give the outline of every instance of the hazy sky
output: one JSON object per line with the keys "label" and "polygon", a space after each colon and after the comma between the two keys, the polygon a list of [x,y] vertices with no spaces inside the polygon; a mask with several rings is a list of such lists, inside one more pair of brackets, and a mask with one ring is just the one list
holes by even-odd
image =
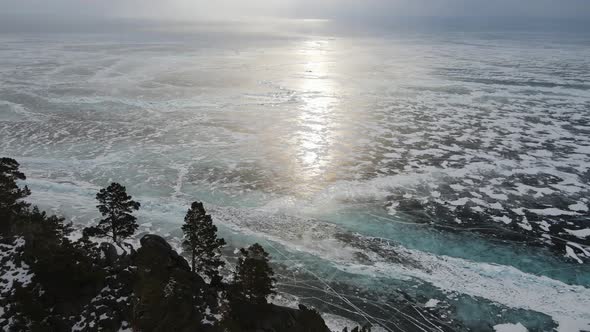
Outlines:
{"label": "hazy sky", "polygon": [[187,19],[199,17],[270,16],[313,17],[317,18],[413,16],[514,16],[569,17],[590,17],[590,0],[0,0],[0,13],[48,13],[67,17],[86,16],[98,16],[149,17]]}

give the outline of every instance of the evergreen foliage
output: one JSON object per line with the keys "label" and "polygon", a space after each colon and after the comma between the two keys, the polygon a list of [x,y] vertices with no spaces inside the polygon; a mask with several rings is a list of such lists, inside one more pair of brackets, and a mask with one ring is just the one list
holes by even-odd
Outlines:
{"label": "evergreen foliage", "polygon": [[[96,243],[86,236],[77,241],[70,239],[72,224],[64,224],[64,219],[49,215],[20,201],[31,193],[28,188],[20,189],[15,181],[25,179],[25,175],[18,171],[18,162],[8,158],[2,158],[0,168],[0,185],[2,204],[0,239],[0,276],[15,280],[11,286],[3,284],[0,290],[0,331],[114,331],[131,329],[145,331],[168,331],[251,332],[269,328],[274,331],[297,332],[329,332],[318,312],[303,306],[298,310],[266,304],[266,297],[273,292],[273,272],[269,265],[269,256],[259,244],[241,250],[234,285],[223,284],[217,270],[224,264],[220,258],[220,249],[226,242],[216,237],[216,228],[200,202],[193,203],[185,219],[185,248],[194,250],[192,271],[188,263],[161,237],[147,234],[141,238],[141,248],[121,255],[111,243]],[[140,204],[132,200],[121,185],[114,183],[98,193],[99,209],[105,218],[95,227],[85,229],[85,235],[110,236],[116,241],[132,234],[138,226],[132,213]],[[238,290],[239,301],[224,301],[227,289]],[[218,282],[220,287],[209,285],[195,272],[205,274]],[[222,312],[231,314],[223,317]]]}
{"label": "evergreen foliage", "polygon": [[239,258],[234,278],[234,295],[239,300],[257,304],[262,304],[266,303],[266,297],[274,293],[274,273],[269,264],[269,255],[258,242],[246,249],[242,248],[240,252],[241,257]]}
{"label": "evergreen foliage", "polygon": [[88,255],[87,251],[68,239],[72,225],[62,223],[65,219],[49,215],[34,207],[15,210],[4,220],[8,225],[1,234],[1,241],[8,249],[20,240],[24,244],[9,255],[4,256],[2,269],[14,264],[30,272],[32,276],[28,284],[20,284],[11,292],[0,294],[0,299],[6,301],[4,317],[11,317],[11,329],[25,331],[61,331],[66,330],[72,315],[77,313],[78,308],[88,302],[102,286],[103,273],[94,260]]}
{"label": "evergreen foliage", "polygon": [[20,188],[17,184],[17,180],[25,180],[26,176],[21,172],[19,170],[19,163],[13,159],[4,157],[0,159],[0,215],[6,216],[12,214],[18,213],[26,209],[29,205],[28,203],[21,201],[31,193],[27,186]]}
{"label": "evergreen foliage", "polygon": [[213,280],[219,276],[218,270],[225,264],[221,259],[221,254],[220,249],[226,244],[224,240],[217,238],[217,227],[213,224],[211,216],[207,214],[201,202],[193,202],[184,219],[185,224],[181,227],[184,234],[183,246],[185,250],[191,256],[191,267],[193,272],[197,271],[201,272]]}
{"label": "evergreen foliage", "polygon": [[96,206],[105,218],[101,219],[97,226],[86,228],[83,235],[103,237],[111,237],[115,243],[134,234],[137,228],[136,217],[132,215],[132,212],[139,209],[140,203],[132,200],[132,197],[126,193],[126,188],[118,183],[112,183],[109,187],[101,189],[97,194],[96,198],[100,204]]}

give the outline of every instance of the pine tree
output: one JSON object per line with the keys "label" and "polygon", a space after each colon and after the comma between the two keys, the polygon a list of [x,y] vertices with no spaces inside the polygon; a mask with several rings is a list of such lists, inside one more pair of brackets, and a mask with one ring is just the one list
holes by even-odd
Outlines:
{"label": "pine tree", "polygon": [[26,176],[21,172],[19,170],[19,164],[16,160],[9,158],[0,158],[0,213],[18,213],[29,206],[29,204],[21,200],[25,198],[31,194],[31,193],[27,186],[21,189],[17,184],[17,180],[25,180]]}
{"label": "pine tree", "polygon": [[274,273],[269,264],[269,256],[262,246],[257,243],[252,245],[248,249],[240,248],[240,253],[241,257],[239,258],[234,278],[235,294],[241,300],[256,304],[265,304],[267,295],[274,294]]}
{"label": "pine tree", "polygon": [[105,218],[99,221],[97,227],[90,227],[85,230],[84,234],[102,237],[111,237],[114,242],[132,235],[138,227],[136,221],[136,217],[131,214],[134,210],[138,210],[140,206],[139,202],[133,201],[131,196],[127,195],[125,187],[117,183],[112,183],[109,187],[101,189],[96,197],[100,204],[96,206]]}
{"label": "pine tree", "polygon": [[185,224],[181,227],[184,234],[183,244],[185,251],[191,256],[191,266],[193,272],[198,271],[203,273],[213,281],[219,274],[217,270],[225,264],[220,258],[220,249],[226,244],[224,239],[217,239],[217,227],[213,224],[211,216],[207,214],[201,202],[193,202],[184,219]]}

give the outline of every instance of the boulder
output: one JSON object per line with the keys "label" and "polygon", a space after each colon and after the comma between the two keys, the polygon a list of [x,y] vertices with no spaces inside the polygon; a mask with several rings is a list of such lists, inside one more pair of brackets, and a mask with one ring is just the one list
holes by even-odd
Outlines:
{"label": "boulder", "polygon": [[143,331],[199,331],[204,329],[201,322],[206,308],[211,306],[206,302],[204,294],[208,293],[208,286],[200,276],[191,272],[190,266],[182,256],[178,255],[164,239],[155,235],[145,235],[140,242],[142,246],[138,249],[134,260],[136,268],[134,287],[134,297],[132,301],[133,310],[132,325],[135,329]]}
{"label": "boulder", "polygon": [[234,303],[232,310],[232,319],[233,317],[232,331],[253,332],[331,332],[318,312],[301,305],[296,309],[269,304],[254,304],[244,303],[240,304]]}
{"label": "boulder", "polygon": [[[169,268],[180,269],[191,271],[190,266],[186,260],[175,251],[165,239],[157,235],[149,234],[142,237],[140,240],[141,247],[138,251],[137,256],[144,257],[150,260],[154,260],[160,267],[165,266]],[[138,252],[141,251],[141,254]]]}

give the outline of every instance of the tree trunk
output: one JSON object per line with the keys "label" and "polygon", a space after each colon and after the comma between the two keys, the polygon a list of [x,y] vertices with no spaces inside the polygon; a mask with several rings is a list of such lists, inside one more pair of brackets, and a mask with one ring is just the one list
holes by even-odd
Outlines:
{"label": "tree trunk", "polygon": [[111,226],[112,236],[114,243],[117,243],[117,234],[115,228],[114,222],[111,222]]}
{"label": "tree trunk", "polygon": [[111,225],[112,237],[114,242],[117,243],[117,235],[115,225],[115,217],[113,213],[111,213]]}
{"label": "tree trunk", "polygon": [[191,267],[193,274],[195,271],[195,252],[193,249],[191,254],[192,258],[191,256],[192,260],[191,261],[192,263]]}

